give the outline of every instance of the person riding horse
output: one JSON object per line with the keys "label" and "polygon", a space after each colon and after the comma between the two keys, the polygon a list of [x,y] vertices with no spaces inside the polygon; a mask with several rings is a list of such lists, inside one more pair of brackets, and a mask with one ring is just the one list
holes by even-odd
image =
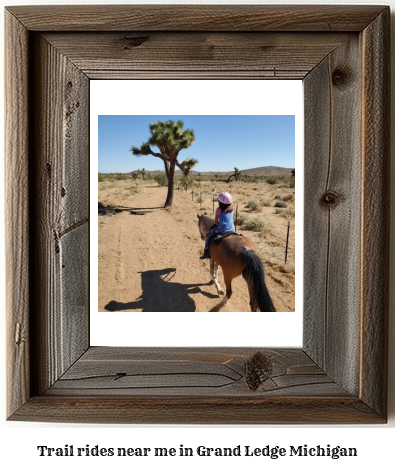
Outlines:
{"label": "person riding horse", "polygon": [[[210,247],[210,274],[219,295],[223,295],[224,291],[220,285],[218,279],[218,266],[221,266],[224,278],[226,292],[221,302],[218,306],[220,308],[224,307],[232,295],[232,280],[241,274],[247,283],[250,300],[250,307],[252,312],[260,311],[263,312],[275,312],[276,310],[265,282],[265,276],[263,264],[257,252],[257,249],[252,240],[245,236],[241,236],[235,233],[231,233],[218,244],[213,243]],[[214,219],[205,213],[201,215],[197,214],[199,231],[202,239],[207,241],[206,234],[213,229]]]}
{"label": "person riding horse", "polygon": [[219,205],[215,213],[215,218],[213,227],[208,231],[206,235],[204,252],[200,259],[202,260],[210,258],[209,248],[211,236],[216,233],[223,232],[235,231],[235,227],[233,221],[233,216],[232,197],[230,193],[226,192],[221,192],[217,197]]}

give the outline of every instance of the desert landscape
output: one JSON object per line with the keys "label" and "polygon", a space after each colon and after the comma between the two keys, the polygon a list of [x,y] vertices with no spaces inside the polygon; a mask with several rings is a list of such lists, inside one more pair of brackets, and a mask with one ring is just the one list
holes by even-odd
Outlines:
{"label": "desert landscape", "polygon": [[[108,311],[153,312],[202,312],[217,311],[221,300],[210,277],[208,260],[199,260],[204,244],[200,236],[197,223],[197,214],[205,213],[212,215],[217,206],[215,199],[219,192],[228,191],[233,195],[234,216],[236,231],[253,240],[264,266],[267,286],[277,311],[290,312],[295,311],[295,186],[291,170],[274,167],[242,171],[244,178],[227,180],[233,172],[199,174],[192,171],[187,183],[177,174],[172,207],[164,208],[167,191],[156,174],[142,172],[118,175],[112,174],[99,174],[98,192],[99,206],[98,229],[99,242],[98,255],[98,310],[102,312]],[[240,276],[232,282],[233,294],[223,311],[250,312],[247,284]],[[222,273],[219,267],[219,282],[224,287]]]}

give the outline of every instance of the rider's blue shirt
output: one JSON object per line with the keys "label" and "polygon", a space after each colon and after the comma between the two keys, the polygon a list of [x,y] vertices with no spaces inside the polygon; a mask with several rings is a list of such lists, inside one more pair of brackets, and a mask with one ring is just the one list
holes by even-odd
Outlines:
{"label": "rider's blue shirt", "polygon": [[221,211],[220,207],[217,211],[219,218],[218,230],[221,231],[235,231],[235,227],[233,221],[233,212],[234,211],[226,213]]}

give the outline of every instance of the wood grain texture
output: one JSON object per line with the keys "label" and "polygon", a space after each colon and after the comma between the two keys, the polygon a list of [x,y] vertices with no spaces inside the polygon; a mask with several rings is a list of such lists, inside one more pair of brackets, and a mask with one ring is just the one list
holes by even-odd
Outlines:
{"label": "wood grain texture", "polygon": [[87,223],[83,222],[63,234],[59,242],[60,246],[59,260],[60,296],[60,306],[61,316],[59,329],[62,352],[60,356],[62,363],[62,370],[67,370],[85,351],[89,343],[89,315],[86,314],[89,307],[90,286],[89,281],[89,227]]}
{"label": "wood grain texture", "polygon": [[[265,7],[187,7],[69,7],[12,7],[6,12],[7,26],[7,192],[7,220],[8,418],[16,420],[127,423],[380,423],[386,420],[386,373],[388,294],[388,224],[389,158],[389,77],[388,62],[389,8],[379,7]],[[306,170],[305,321],[304,346],[301,350],[177,349],[89,348],[88,210],[89,152],[89,79],[182,78],[266,79],[282,78],[304,78],[306,109],[305,118]]]}
{"label": "wood grain texture", "polygon": [[356,397],[275,397],[266,399],[223,397],[168,397],[164,398],[152,397],[96,397],[88,396],[80,397],[71,395],[64,397],[34,397],[22,407],[12,416],[12,420],[33,421],[89,423],[137,423],[156,424],[160,423],[173,424],[320,424],[376,424],[383,423],[383,419]]}
{"label": "wood grain texture", "polygon": [[387,408],[386,392],[387,388],[387,356],[389,297],[389,227],[390,205],[390,94],[390,13],[388,8],[370,24],[362,33],[363,49],[363,66],[365,72],[363,76],[362,126],[363,192],[363,207],[362,244],[363,262],[361,272],[363,287],[361,301],[361,373],[360,396],[369,405],[385,415]]}
{"label": "wood grain texture", "polygon": [[150,349],[92,347],[74,366],[73,365],[45,395],[57,395],[107,395],[109,389],[114,395],[142,396],[169,396],[256,397],[281,396],[285,392],[290,396],[304,396],[308,393],[317,396],[344,396],[344,390],[340,387],[300,349],[258,350],[264,360],[256,368],[261,380],[255,389],[249,385],[251,381],[249,363],[254,354],[253,349],[215,349],[211,348],[177,349],[154,348]]}
{"label": "wood grain texture", "polygon": [[[29,157],[28,144],[29,140],[28,125],[28,101],[29,97],[28,84],[28,31],[6,11],[5,14],[5,36],[6,42],[5,71],[6,75],[5,102],[6,127],[5,132],[5,163],[7,168],[5,185],[6,195],[5,217],[6,221],[6,261],[7,277],[6,281],[7,331],[7,412],[12,413],[22,405],[30,396],[29,379],[30,375],[29,340],[29,290],[30,286],[29,267]],[[17,76],[18,80],[13,79]]]}
{"label": "wood grain texture", "polygon": [[[260,79],[302,79],[325,57],[347,40],[349,34],[345,33],[315,35],[311,33],[209,33],[205,32],[155,33],[147,31],[136,33],[93,33],[88,35],[80,33],[67,34],[49,33],[44,35],[45,39],[57,50],[67,57],[91,79],[132,79],[136,78],[161,79],[179,78],[188,79],[198,78],[221,79],[253,78]],[[294,62],[297,55],[298,61]]]}
{"label": "wood grain texture", "polygon": [[[306,97],[304,109],[305,122],[309,124],[305,128],[305,144],[304,175],[305,207],[308,211],[304,215],[304,249],[308,256],[304,256],[304,268],[305,278],[314,279],[314,282],[304,282],[304,334],[303,343],[307,353],[314,359],[320,367],[326,368],[326,342],[327,278],[327,249],[322,249],[328,244],[328,221],[330,213],[321,206],[320,200],[327,188],[328,167],[331,144],[330,128],[331,116],[329,57],[325,57],[319,65],[309,73],[304,82],[304,92]],[[308,95],[315,99],[307,99]]]}
{"label": "wood grain texture", "polygon": [[304,325],[306,350],[317,363],[346,390],[354,394],[358,393],[359,346],[360,280],[361,253],[359,243],[361,219],[361,202],[360,124],[361,116],[359,93],[362,71],[359,56],[359,39],[356,35],[325,58],[306,78],[304,82],[307,99],[305,110],[305,250],[306,254],[304,266],[305,292]]}
{"label": "wood grain texture", "polygon": [[121,5],[107,5],[99,6],[68,5],[64,6],[49,6],[7,7],[31,31],[139,31],[143,30],[166,31],[306,31],[362,31],[384,8],[380,6],[330,6],[285,5],[277,6],[252,6],[228,5],[224,6],[192,5],[135,6]]}
{"label": "wood grain texture", "polygon": [[57,51],[41,37],[37,36],[32,42],[33,53],[37,60],[31,77],[31,87],[33,91],[32,118],[31,126],[34,137],[32,148],[35,164],[32,170],[32,194],[35,216],[30,225],[35,236],[32,241],[32,251],[34,282],[33,314],[34,326],[32,333],[36,345],[33,365],[37,373],[34,383],[35,393],[43,393],[85,351],[89,344],[88,338],[89,286],[88,266],[89,262],[89,233],[88,228],[89,212],[89,118],[88,79],[63,55]]}

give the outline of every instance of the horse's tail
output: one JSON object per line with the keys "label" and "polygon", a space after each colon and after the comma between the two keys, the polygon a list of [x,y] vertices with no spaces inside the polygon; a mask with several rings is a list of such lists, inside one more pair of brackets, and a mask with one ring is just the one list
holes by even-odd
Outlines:
{"label": "horse's tail", "polygon": [[274,312],[276,311],[265,282],[265,277],[264,268],[261,260],[255,251],[244,246],[243,251],[245,256],[246,266],[242,274],[249,285],[252,283],[254,290],[255,300],[261,312]]}

